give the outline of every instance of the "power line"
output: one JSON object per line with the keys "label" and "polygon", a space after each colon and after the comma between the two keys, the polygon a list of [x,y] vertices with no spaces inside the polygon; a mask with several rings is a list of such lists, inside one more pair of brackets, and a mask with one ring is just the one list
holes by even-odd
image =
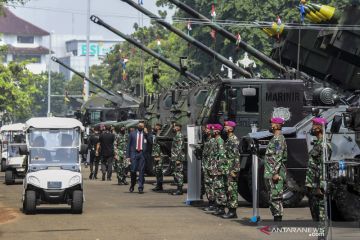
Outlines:
{"label": "power line", "polygon": [[[291,29],[314,30],[319,30],[317,31],[326,30],[332,31],[339,30],[347,30],[360,31],[360,25],[340,24],[342,25],[332,24],[307,24],[303,25],[294,23],[284,23],[284,29]],[[271,28],[273,23],[274,22],[260,21],[248,21],[226,20],[220,20],[215,21],[216,24],[223,27],[230,27],[253,28]],[[60,12],[65,13],[82,15],[86,15],[86,12],[68,9],[55,8],[39,7],[28,6],[9,4],[5,5],[11,7],[16,7],[28,9],[40,10],[54,12]],[[189,18],[173,17],[172,19],[173,23],[178,23],[187,25],[190,20],[192,25],[209,26],[209,22],[193,18]],[[114,17],[119,18],[132,19],[136,20],[139,18],[135,16],[121,15],[115,13],[103,12],[97,12],[97,14],[107,17]],[[144,17],[144,19],[150,20],[152,18]]]}

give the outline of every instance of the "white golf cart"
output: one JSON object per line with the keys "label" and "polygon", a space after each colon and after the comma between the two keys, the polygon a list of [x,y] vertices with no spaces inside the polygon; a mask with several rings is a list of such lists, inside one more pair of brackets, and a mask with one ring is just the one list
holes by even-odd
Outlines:
{"label": "white golf cart", "polygon": [[0,130],[1,136],[2,155],[1,164],[1,170],[5,172],[5,183],[8,185],[14,183],[16,179],[20,179],[24,178],[26,171],[26,155],[20,155],[20,147],[26,145],[25,140],[24,130],[25,124],[18,123],[16,124],[11,124],[2,126]]}
{"label": "white golf cart", "polygon": [[71,205],[72,214],[81,214],[83,209],[83,202],[84,198],[83,191],[83,182],[81,173],[80,154],[86,151],[87,145],[81,144],[81,136],[84,128],[81,122],[75,119],[67,118],[47,117],[49,118],[32,118],[26,122],[26,139],[27,147],[20,150],[28,153],[28,170],[23,182],[23,194],[22,198],[23,204],[23,211],[27,214],[36,214],[36,206],[44,203],[49,204],[67,204]]}

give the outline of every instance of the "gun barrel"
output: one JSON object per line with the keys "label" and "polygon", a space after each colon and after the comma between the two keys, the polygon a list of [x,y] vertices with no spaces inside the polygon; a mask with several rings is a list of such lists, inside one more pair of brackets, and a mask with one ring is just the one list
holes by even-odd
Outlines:
{"label": "gun barrel", "polygon": [[104,27],[110,31],[117,35],[141,49],[156,58],[163,62],[172,68],[179,72],[186,77],[194,84],[201,81],[201,78],[192,73],[188,71],[183,71],[179,66],[168,60],[161,55],[154,51],[148,48],[131,37],[123,33],[109,25],[102,20],[98,17],[94,15],[93,14],[90,18],[93,22]]}
{"label": "gun barrel", "polygon": [[70,67],[57,58],[53,56],[52,55],[51,60],[59,64],[65,68],[71,71],[75,74],[79,76],[84,79],[86,79],[89,83],[103,91],[108,94],[112,96],[118,96],[118,95],[106,89],[99,85],[95,82],[90,79],[83,74]]}
{"label": "gun barrel", "polygon": [[[181,9],[186,12],[190,15],[194,17],[202,20],[207,23],[210,27],[216,30],[221,35],[235,43],[237,42],[237,37],[233,34],[212,21],[208,18],[195,10],[186,4],[178,0],[169,0],[169,1],[177,6]],[[286,68],[277,62],[256,49],[249,45],[245,42],[242,40],[239,44],[242,48],[245,51],[257,58],[271,67],[275,70],[279,70],[283,72],[287,72]]]}
{"label": "gun barrel", "polygon": [[161,18],[152,13],[140,5],[136,3],[131,0],[121,0],[124,2],[128,4],[149,17],[172,32],[173,32],[185,40],[202,50],[209,55],[213,57],[225,65],[231,68],[240,74],[247,78],[251,78],[252,77],[251,73],[240,67],[235,64],[213,50],[207,47],[207,46],[193,38],[185,34],[181,31],[170,24]]}

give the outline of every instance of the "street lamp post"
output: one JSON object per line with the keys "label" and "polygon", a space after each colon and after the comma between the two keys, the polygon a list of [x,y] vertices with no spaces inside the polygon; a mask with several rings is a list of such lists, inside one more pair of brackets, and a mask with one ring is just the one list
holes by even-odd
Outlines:
{"label": "street lamp post", "polygon": [[51,31],[49,37],[49,52],[48,69],[48,107],[47,116],[50,117],[51,115],[51,65],[52,45],[52,37],[53,31]]}

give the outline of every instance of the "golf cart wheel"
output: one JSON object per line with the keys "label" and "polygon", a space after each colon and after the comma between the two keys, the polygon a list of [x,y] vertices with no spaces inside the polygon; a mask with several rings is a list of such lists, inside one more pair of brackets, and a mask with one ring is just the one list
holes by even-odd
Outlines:
{"label": "golf cart wheel", "polygon": [[71,209],[73,214],[81,214],[83,210],[83,191],[79,190],[74,190],[73,195],[71,206]]}
{"label": "golf cart wheel", "polygon": [[5,183],[6,185],[13,184],[15,181],[13,171],[9,170],[8,169],[5,173]]}
{"label": "golf cart wheel", "polygon": [[5,172],[6,170],[6,159],[2,159],[1,162],[1,172]]}
{"label": "golf cart wheel", "polygon": [[26,214],[30,215],[31,214],[35,214],[36,212],[36,192],[32,190],[27,190],[25,194],[25,198],[23,206],[23,210]]}

